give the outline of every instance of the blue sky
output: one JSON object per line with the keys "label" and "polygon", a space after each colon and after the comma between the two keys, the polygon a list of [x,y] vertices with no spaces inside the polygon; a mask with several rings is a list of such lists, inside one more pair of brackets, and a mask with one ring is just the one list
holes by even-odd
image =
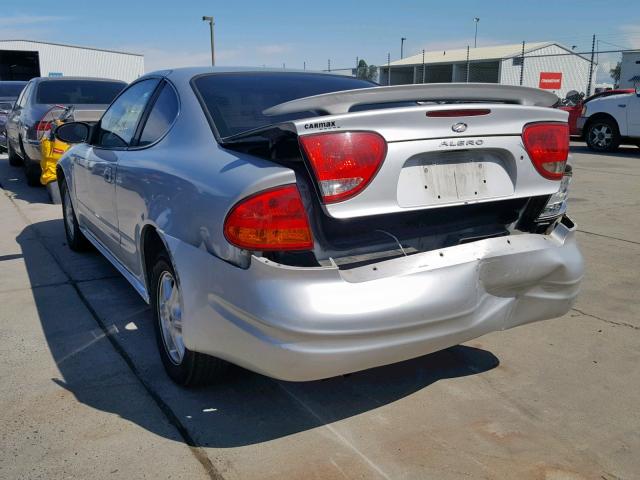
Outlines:
{"label": "blue sky", "polygon": [[208,25],[201,21],[202,14],[216,17],[216,41],[217,63],[221,65],[264,65],[276,67],[302,68],[304,61],[309,69],[324,69],[330,57],[333,67],[351,67],[357,56],[375,64],[385,63],[388,51],[394,60],[400,56],[400,37],[406,37],[405,55],[418,53],[423,49],[450,49],[473,44],[474,28],[473,17],[480,16],[478,46],[526,41],[555,41],[584,50],[590,50],[592,33],[598,34],[600,49],[616,48],[612,44],[628,47],[640,47],[640,1],[618,0],[614,8],[601,1],[531,1],[523,2],[458,0],[454,2],[418,0],[407,1],[371,0],[364,2],[344,0],[287,1],[249,0],[224,1],[204,0],[110,0],[98,2],[83,0],[2,0],[2,14],[0,18],[0,39],[33,39],[131,51],[145,54],[146,70],[189,65],[207,65],[210,59]]}

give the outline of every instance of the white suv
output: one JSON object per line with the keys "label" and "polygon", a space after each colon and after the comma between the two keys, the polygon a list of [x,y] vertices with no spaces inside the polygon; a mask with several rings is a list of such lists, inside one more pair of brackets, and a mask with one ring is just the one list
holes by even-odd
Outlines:
{"label": "white suv", "polygon": [[623,140],[627,140],[640,146],[640,86],[638,86],[635,93],[630,93],[608,96],[595,99],[586,103],[578,120],[577,126],[590,148],[597,151],[615,151]]}

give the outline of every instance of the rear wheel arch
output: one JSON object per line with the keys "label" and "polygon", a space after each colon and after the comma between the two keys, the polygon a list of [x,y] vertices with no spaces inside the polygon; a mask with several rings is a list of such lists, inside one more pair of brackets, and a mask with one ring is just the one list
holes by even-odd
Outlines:
{"label": "rear wheel arch", "polygon": [[141,231],[140,240],[141,264],[143,271],[146,289],[149,294],[150,292],[152,271],[155,261],[160,254],[166,254],[167,258],[170,259],[168,248],[154,225],[145,225]]}
{"label": "rear wheel arch", "polygon": [[589,117],[585,126],[585,133],[592,124],[598,121],[607,120],[613,122],[617,129],[619,134],[619,125],[615,117],[608,113],[603,112],[599,112]]}

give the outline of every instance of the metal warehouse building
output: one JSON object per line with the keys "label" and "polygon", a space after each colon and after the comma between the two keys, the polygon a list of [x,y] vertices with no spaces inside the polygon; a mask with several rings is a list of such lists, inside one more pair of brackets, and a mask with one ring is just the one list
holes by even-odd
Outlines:
{"label": "metal warehouse building", "polygon": [[621,71],[619,84],[620,88],[634,88],[638,85],[640,85],[640,50],[628,51],[622,53],[621,67]]}
{"label": "metal warehouse building", "polygon": [[[590,68],[590,60],[557,43],[551,41],[525,44],[523,63],[522,44],[516,44],[464,49],[429,51],[424,54],[424,70],[422,53],[392,62],[388,65],[380,67],[380,84],[385,85],[421,83],[472,82],[498,83],[512,85],[519,85],[522,71],[522,85],[532,87],[549,89],[562,98],[569,90],[586,91]],[[392,75],[389,80],[389,69]]]}
{"label": "metal warehouse building", "polygon": [[84,76],[89,77],[99,77],[115,79],[131,82],[144,73],[144,55],[123,52],[76,46],[25,40],[0,40],[0,80],[28,80],[34,77]]}

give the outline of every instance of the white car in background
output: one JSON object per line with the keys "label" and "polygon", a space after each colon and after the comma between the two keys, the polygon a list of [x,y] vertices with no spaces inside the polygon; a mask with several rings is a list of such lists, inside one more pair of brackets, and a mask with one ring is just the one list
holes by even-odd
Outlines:
{"label": "white car in background", "polygon": [[640,145],[640,85],[635,92],[598,98],[586,103],[579,119],[577,125],[587,144],[593,150],[610,152],[615,151],[623,141]]}

